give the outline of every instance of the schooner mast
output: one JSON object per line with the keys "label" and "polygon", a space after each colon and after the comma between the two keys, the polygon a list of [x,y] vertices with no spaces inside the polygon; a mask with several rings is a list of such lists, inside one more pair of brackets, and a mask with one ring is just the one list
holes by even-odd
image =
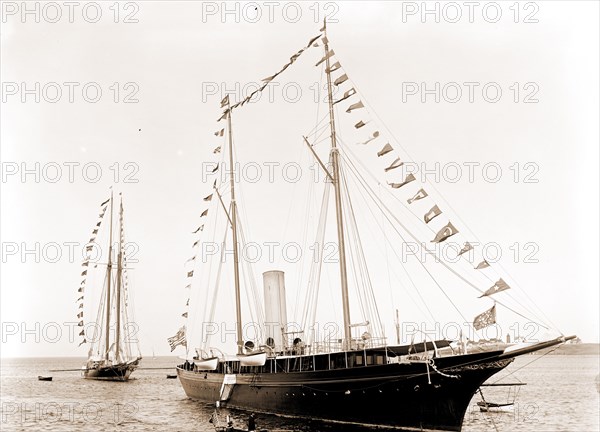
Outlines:
{"label": "schooner mast", "polygon": [[110,207],[110,216],[109,239],[109,249],[108,253],[107,274],[106,306],[106,319],[105,330],[106,340],[105,357],[107,361],[109,358],[109,354],[110,344],[109,340],[110,330],[110,300],[111,292],[112,270],[112,249],[113,227],[113,192],[111,188]]}
{"label": "schooner mast", "polygon": [[239,268],[238,244],[237,231],[237,212],[235,190],[235,178],[234,171],[232,125],[231,114],[232,110],[229,101],[229,97],[227,97],[228,142],[230,169],[231,206],[230,204],[232,235],[234,258],[234,279],[235,289],[236,313],[237,354],[243,354],[243,337],[242,332],[241,309],[240,281]]}
{"label": "schooner mast", "polygon": [[348,294],[348,285],[346,259],[343,218],[343,210],[341,198],[341,179],[339,165],[339,148],[337,147],[332,88],[330,65],[330,60],[326,27],[326,20],[324,20],[324,46],[326,62],[326,68],[329,114],[331,137],[331,159],[333,171],[332,182],[334,187],[335,195],[337,230],[339,254],[340,272],[344,329],[344,342],[343,347],[348,348],[352,336],[351,329],[350,312]]}
{"label": "schooner mast", "polygon": [[117,268],[116,304],[116,333],[115,358],[118,363],[120,360],[120,334],[121,302],[121,283],[123,267],[122,265],[123,251],[122,237],[123,211],[123,205],[122,196],[120,196],[119,226],[119,244]]}

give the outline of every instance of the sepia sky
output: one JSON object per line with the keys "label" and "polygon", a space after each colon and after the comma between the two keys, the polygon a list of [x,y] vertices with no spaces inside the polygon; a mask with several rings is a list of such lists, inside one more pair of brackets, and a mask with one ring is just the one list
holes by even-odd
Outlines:
{"label": "sepia sky", "polygon": [[[336,57],[360,94],[372,121],[365,129],[382,131],[403,159],[421,170],[415,176],[467,240],[498,244],[502,254],[490,278],[504,277],[519,298],[566,335],[576,334],[586,342],[599,342],[598,220],[599,62],[598,2],[573,2],[483,3],[472,10],[462,3],[430,2],[427,14],[420,2],[336,2],[310,3],[134,2],[96,6],[83,2],[73,10],[30,2],[32,12],[24,13],[21,2],[2,3],[1,44],[1,284],[2,356],[83,356],[86,352],[69,333],[75,320],[82,254],[110,185],[125,198],[126,236],[133,249],[131,278],[140,343],[144,356],[169,354],[168,338],[177,332],[186,300],[186,260],[192,256],[193,231],[202,223],[203,197],[211,193],[213,149],[225,142],[213,133],[221,129],[219,101],[228,93],[238,102],[264,78],[275,73],[320,30],[324,16],[329,15],[328,38]],[[247,237],[261,245],[278,241],[273,260],[264,256],[253,268],[261,291],[264,270],[285,270],[289,318],[302,308],[296,286],[303,270],[281,253],[286,243],[300,241],[305,229],[313,236],[319,211],[306,221],[304,202],[320,203],[320,188],[308,199],[303,189],[317,168],[302,139],[325,113],[322,74],[316,64],[323,54],[322,47],[309,49],[255,101],[235,111],[235,144],[240,163],[249,169],[242,175],[239,200]],[[357,221],[367,251],[384,254],[369,263],[387,337],[394,340],[394,313],[398,308],[402,319],[420,324],[416,294],[387,286],[400,272],[389,249],[383,248],[368,209],[357,209]],[[355,144],[366,137],[351,126],[360,118],[344,112],[341,105],[336,114],[343,140],[387,184],[376,157],[368,160],[385,142],[368,147]],[[324,270],[319,308],[323,320],[341,320],[336,265]],[[476,301],[473,292],[462,293],[448,282],[449,293],[469,319],[493,305],[489,299]],[[440,323],[459,319],[447,301],[423,289],[422,293]],[[234,329],[231,276],[226,277],[217,320]],[[310,165],[297,183],[283,167],[290,163]],[[204,310],[203,294],[192,294],[190,313]],[[404,203],[418,188],[394,191]],[[256,166],[263,177],[257,183],[247,179]],[[481,289],[487,289],[485,278],[475,275]],[[213,199],[211,212],[222,211]],[[323,143],[316,149],[326,159]]]}

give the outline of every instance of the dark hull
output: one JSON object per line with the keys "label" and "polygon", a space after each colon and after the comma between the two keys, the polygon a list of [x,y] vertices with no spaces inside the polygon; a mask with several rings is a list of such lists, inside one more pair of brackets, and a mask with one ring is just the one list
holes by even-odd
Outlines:
{"label": "dark hull", "polygon": [[223,384],[225,374],[210,372],[195,372],[178,368],[177,372],[185,392],[191,398],[209,402],[219,401],[223,406],[277,414],[351,423],[393,427],[410,430],[431,430],[460,431],[463,419],[472,397],[482,383],[512,362],[512,358],[499,359],[500,351],[495,352],[435,358],[435,365],[439,373],[423,362],[399,363],[307,372],[251,373],[235,373],[236,382],[229,395]]}
{"label": "dark hull", "polygon": [[83,372],[83,377],[88,379],[115,381],[126,381],[129,379],[130,375],[137,367],[139,363],[126,363],[109,366],[85,369]]}

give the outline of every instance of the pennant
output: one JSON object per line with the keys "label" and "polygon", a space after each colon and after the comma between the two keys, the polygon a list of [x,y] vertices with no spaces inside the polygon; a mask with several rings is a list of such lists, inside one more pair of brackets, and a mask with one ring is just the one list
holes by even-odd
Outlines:
{"label": "pennant", "polygon": [[202,217],[207,216],[208,214],[208,209],[207,209],[199,216]]}
{"label": "pennant", "polygon": [[383,171],[387,172],[391,170],[395,169],[403,165],[403,163],[400,159],[399,157],[393,161],[391,165],[384,169],[386,170]]}
{"label": "pennant", "polygon": [[77,302],[81,301],[85,298],[84,297],[83,295],[79,297],[76,301]]}
{"label": "pennant", "polygon": [[97,228],[93,230],[92,233],[93,234],[95,235],[98,234],[98,229]]}
{"label": "pennant", "polygon": [[346,113],[350,113],[352,111],[356,109],[364,108],[362,101],[360,101],[354,104],[350,105],[346,111]]}
{"label": "pennant", "polygon": [[222,129],[221,130],[214,133],[215,136],[224,136],[224,128]]}
{"label": "pennant", "polygon": [[328,40],[326,36],[323,36],[321,39],[322,43],[324,44],[328,44]]}
{"label": "pennant", "polygon": [[411,204],[412,202],[420,200],[428,196],[427,192],[423,189],[420,189],[413,197],[407,200],[408,204]]}
{"label": "pennant", "polygon": [[77,318],[79,319],[83,318],[83,312],[81,312],[77,314]]}
{"label": "pennant", "polygon": [[82,327],[84,325],[83,321],[79,321],[78,326]]}
{"label": "pennant", "polygon": [[213,151],[213,154],[217,154],[221,152],[221,146],[216,147]]}
{"label": "pennant", "polygon": [[110,202],[110,198],[108,199],[102,203],[101,203],[100,207],[102,207],[109,203]]}
{"label": "pennant", "polygon": [[99,221],[96,225],[96,227],[100,227],[101,223],[101,221]]}
{"label": "pennant", "polygon": [[216,172],[219,168],[219,164],[217,164],[213,170],[212,169],[211,174]]}
{"label": "pennant", "polygon": [[211,201],[213,194],[211,194],[209,195],[204,198],[203,197],[203,201]]}
{"label": "pennant", "polygon": [[81,333],[80,331],[79,336],[84,336],[85,334],[85,330],[81,330]]}
{"label": "pennant", "polygon": [[83,276],[87,275],[87,269],[85,270],[81,273],[81,276]]}
{"label": "pennant", "polygon": [[462,249],[460,251],[457,256],[460,256],[467,252],[471,250],[473,250],[473,246],[468,242],[466,242]]}
{"label": "pennant", "polygon": [[186,302],[186,306],[189,306],[190,299],[188,298]]}
{"label": "pennant", "polygon": [[331,57],[335,54],[333,50],[329,50],[321,60],[314,65],[317,66],[318,66]]}
{"label": "pennant", "polygon": [[326,72],[330,73],[335,71],[341,68],[341,65],[339,61],[337,62],[336,62],[332,65],[331,65],[329,69],[326,69]]}
{"label": "pennant", "polygon": [[82,309],[84,306],[82,302],[81,305],[80,303],[78,309]]}
{"label": "pennant", "polygon": [[83,344],[87,343],[86,339],[84,338],[80,343],[78,346],[78,347],[82,345]]}
{"label": "pennant", "polygon": [[[218,122],[227,118],[229,111],[229,109],[227,109],[223,112],[222,116],[216,121]],[[222,136],[221,134],[220,136]]]}
{"label": "pennant", "polygon": [[357,123],[356,123],[354,127],[357,129],[359,129],[366,125],[362,120]]}
{"label": "pennant", "polygon": [[186,259],[186,263],[192,261],[194,261],[196,258],[196,256],[194,256],[192,257],[187,260]]}
{"label": "pennant", "polygon": [[229,105],[229,95],[227,95],[221,100],[220,107],[223,108],[228,105]]}
{"label": "pennant", "polygon": [[429,212],[424,215],[424,219],[425,223],[428,223],[436,217],[440,215],[442,213],[438,206],[434,205],[429,211]]}
{"label": "pennant", "polygon": [[80,287],[78,290],[78,292],[83,293],[84,291],[84,287]]}
{"label": "pennant", "polygon": [[489,267],[491,265],[485,260],[484,260],[476,266],[475,269],[479,270],[482,269]]}
{"label": "pennant", "polygon": [[189,317],[188,316],[188,312],[186,312],[181,315],[181,316],[185,318]]}
{"label": "pennant", "polygon": [[191,289],[191,284],[189,284],[185,286],[185,289]]}
{"label": "pennant", "polygon": [[505,283],[501,277],[496,283],[482,294],[479,298],[492,295],[502,291],[510,289],[509,285]]}
{"label": "pennant", "polygon": [[411,173],[412,174],[408,174],[403,182],[399,183],[388,183],[392,188],[397,189],[415,180],[415,178],[413,174]]}
{"label": "pennant", "polygon": [[334,85],[338,86],[348,80],[348,78],[347,74],[343,74],[334,81]]}
{"label": "pennant", "polygon": [[196,241],[196,243],[195,241],[193,245],[192,248],[196,247],[199,243],[199,241]]}
{"label": "pennant", "polygon": [[363,142],[359,144],[365,145],[377,138],[378,138],[380,134],[379,131],[374,131],[371,138],[367,139],[365,142]]}
{"label": "pennant", "polygon": [[192,270],[193,271],[189,271],[187,274],[187,276],[188,278],[193,277],[194,271]]}
{"label": "pennant", "polygon": [[388,143],[377,153],[378,158],[385,155],[392,151],[393,151],[393,147]]}
{"label": "pennant", "polygon": [[332,103],[334,104],[334,105],[347,99],[352,96],[356,94],[356,91],[353,87],[345,92],[342,98]]}
{"label": "pennant", "polygon": [[171,348],[171,352],[179,345],[186,346],[187,348],[186,335],[186,327],[182,326],[174,336],[170,338],[168,338],[168,342]]}
{"label": "pennant", "polygon": [[204,226],[205,225],[202,225],[198,227],[193,233],[193,234],[198,233],[198,232],[203,230]]}
{"label": "pennant", "polygon": [[311,39],[306,46],[306,48],[310,47],[314,42],[322,36],[321,34],[318,35],[312,38]]}
{"label": "pennant", "polygon": [[80,265],[84,266],[88,266],[89,265],[89,261],[85,261]]}
{"label": "pennant", "polygon": [[305,48],[302,48],[295,54],[290,57],[290,64],[296,61],[299,56],[304,52]]}
{"label": "pennant", "polygon": [[496,313],[495,304],[490,309],[475,317],[473,323],[474,329],[478,330],[482,329],[496,323]]}
{"label": "pennant", "polygon": [[431,242],[438,243],[440,243],[444,241],[448,238],[458,233],[458,230],[453,226],[451,222],[450,222],[445,226],[437,233],[435,237]]}

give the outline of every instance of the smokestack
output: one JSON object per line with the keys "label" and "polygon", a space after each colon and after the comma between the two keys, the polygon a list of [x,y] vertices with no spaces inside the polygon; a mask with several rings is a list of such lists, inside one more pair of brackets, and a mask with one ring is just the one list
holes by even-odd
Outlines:
{"label": "smokestack", "polygon": [[264,296],[265,306],[265,344],[275,347],[277,351],[282,350],[284,345],[284,339],[282,334],[282,330],[287,324],[287,314],[284,275],[284,271],[268,271],[263,273]]}

